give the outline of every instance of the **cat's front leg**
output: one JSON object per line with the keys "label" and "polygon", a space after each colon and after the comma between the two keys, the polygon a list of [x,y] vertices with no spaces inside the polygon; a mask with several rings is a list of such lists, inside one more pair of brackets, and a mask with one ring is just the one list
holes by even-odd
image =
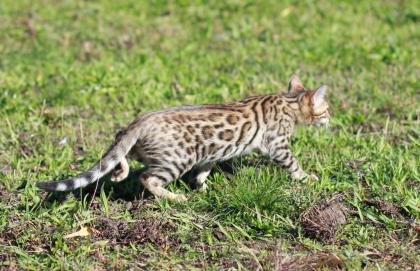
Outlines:
{"label": "cat's front leg", "polygon": [[299,163],[290,150],[287,145],[275,145],[270,148],[269,154],[271,159],[277,164],[288,171],[293,179],[298,180],[302,180],[308,178],[308,177],[314,180],[318,180],[317,176],[313,174],[308,175],[301,167]]}

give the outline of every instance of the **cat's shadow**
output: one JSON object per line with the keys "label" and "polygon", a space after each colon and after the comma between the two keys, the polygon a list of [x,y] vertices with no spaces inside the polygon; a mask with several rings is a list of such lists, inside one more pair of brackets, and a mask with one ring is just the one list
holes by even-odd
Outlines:
{"label": "cat's shadow", "polygon": [[141,184],[138,180],[141,173],[145,171],[143,168],[130,172],[127,178],[120,182],[112,182],[109,175],[106,176],[84,188],[63,192],[58,191],[56,192],[49,192],[44,201],[47,205],[53,202],[58,203],[63,203],[71,195],[73,195],[75,199],[86,199],[90,201],[95,197],[101,197],[101,192],[111,201],[115,200],[132,201],[138,199],[148,198],[152,196]]}
{"label": "cat's shadow", "polygon": [[[79,200],[86,199],[91,202],[92,198],[100,197],[103,192],[108,199],[108,200],[113,201],[115,200],[132,201],[140,199],[146,199],[153,198],[153,195],[146,190],[139,181],[139,177],[147,168],[143,168],[130,172],[127,178],[120,182],[111,182],[109,175],[102,178],[97,182],[91,184],[84,188],[65,192],[51,192],[44,198],[43,205],[48,205],[54,202],[59,204],[64,202],[67,200],[68,196],[73,194],[74,198]],[[227,160],[229,161],[220,162],[215,165],[212,170],[209,177],[210,178],[215,174],[220,172],[230,179],[235,173],[238,166],[243,166],[256,165],[247,160],[241,161],[239,165],[237,160]],[[188,179],[188,175],[186,174],[175,182],[182,182],[193,190],[187,179]]]}

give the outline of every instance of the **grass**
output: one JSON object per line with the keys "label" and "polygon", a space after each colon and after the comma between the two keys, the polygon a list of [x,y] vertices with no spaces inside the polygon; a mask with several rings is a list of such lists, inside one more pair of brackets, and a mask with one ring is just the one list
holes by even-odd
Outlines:
{"label": "grass", "polygon": [[[0,266],[30,270],[51,269],[207,269],[230,268],[256,270],[321,268],[319,259],[338,257],[339,268],[351,270],[419,269],[418,241],[420,144],[419,137],[419,28],[420,4],[416,1],[272,1],[235,1],[206,3],[182,1],[158,1],[152,4],[136,1],[19,1],[3,0],[0,4],[0,240]],[[256,154],[234,161],[234,175],[217,168],[208,181],[210,190],[203,193],[192,191],[182,182],[171,184],[170,189],[188,194],[189,202],[180,204],[146,197],[142,200],[134,176],[117,186],[106,179],[96,195],[81,193],[48,196],[34,188],[35,181],[57,179],[76,174],[92,165],[111,142],[117,130],[123,128],[139,113],[171,106],[202,103],[220,103],[254,95],[284,90],[291,73],[297,73],[309,88],[327,84],[333,116],[330,130],[299,127],[293,141],[293,149],[305,169],[321,177],[319,182],[293,182],[287,174]],[[344,203],[351,211],[333,241],[319,240],[307,235],[298,217],[312,205],[337,193],[344,194]],[[90,237],[65,239],[66,235],[82,228],[89,227],[95,230]],[[369,200],[379,200],[398,211],[389,212],[377,205],[368,204]],[[330,262],[326,268],[338,266]]]}

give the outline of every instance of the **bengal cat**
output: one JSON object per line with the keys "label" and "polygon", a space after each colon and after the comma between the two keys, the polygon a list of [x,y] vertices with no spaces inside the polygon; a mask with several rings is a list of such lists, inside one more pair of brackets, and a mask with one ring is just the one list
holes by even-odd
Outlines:
{"label": "bengal cat", "polygon": [[[107,152],[93,167],[77,176],[58,182],[38,182],[37,187],[49,191],[67,191],[87,186],[113,170],[111,180],[117,182],[126,178],[129,172],[128,157],[135,159],[146,165],[146,170],[139,177],[140,183],[155,196],[177,201],[186,201],[185,195],[173,193],[164,188],[170,182],[189,172],[192,184],[202,189],[206,188],[205,180],[209,173],[213,162],[222,161],[257,150],[270,156],[273,162],[290,172],[292,178],[298,180],[308,177],[290,150],[288,145],[296,124],[307,124],[326,125],[329,121],[328,105],[325,99],[327,87],[322,86],[314,90],[307,90],[296,76],[291,76],[287,94],[272,94],[250,97],[241,101],[222,104],[197,105],[176,107],[142,114],[123,131],[118,133],[114,142]],[[314,179],[319,179],[314,175],[309,176]]]}

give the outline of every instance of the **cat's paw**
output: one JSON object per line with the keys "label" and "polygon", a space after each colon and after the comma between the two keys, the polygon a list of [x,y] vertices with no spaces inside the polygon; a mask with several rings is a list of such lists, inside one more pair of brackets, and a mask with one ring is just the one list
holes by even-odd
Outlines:
{"label": "cat's paw", "polygon": [[319,181],[319,177],[318,176],[314,174],[311,174],[307,176],[307,179],[314,181]]}
{"label": "cat's paw", "polygon": [[181,194],[177,194],[175,198],[173,200],[177,202],[183,202],[187,201],[187,197],[185,195]]}
{"label": "cat's paw", "polygon": [[197,182],[192,188],[197,191],[198,191],[202,192],[207,190],[208,187],[206,183],[198,184]]}
{"label": "cat's paw", "polygon": [[302,170],[298,170],[294,172],[291,175],[292,179],[300,181],[301,180],[303,180],[307,178],[308,176],[308,174]]}
{"label": "cat's paw", "polygon": [[166,199],[173,202],[178,202],[178,203],[187,201],[188,198],[183,194],[169,193],[168,195],[158,196],[156,196],[156,199],[161,200]]}
{"label": "cat's paw", "polygon": [[299,181],[306,180],[317,181],[320,179],[314,174],[308,174],[302,170],[298,170],[300,171],[297,171],[292,174],[292,178],[296,180],[301,180]]}
{"label": "cat's paw", "polygon": [[206,191],[208,189],[208,185],[205,183],[204,183],[201,185],[202,186],[197,189],[200,191]]}
{"label": "cat's paw", "polygon": [[128,171],[126,171],[119,169],[120,170],[115,170],[112,174],[110,180],[113,182],[119,182],[125,179],[128,175]]}

